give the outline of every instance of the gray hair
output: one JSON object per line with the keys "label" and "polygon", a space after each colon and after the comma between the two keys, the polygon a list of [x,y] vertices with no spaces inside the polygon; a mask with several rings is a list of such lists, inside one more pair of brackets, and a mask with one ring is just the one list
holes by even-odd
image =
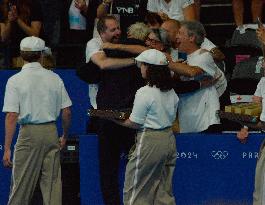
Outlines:
{"label": "gray hair", "polygon": [[128,28],[128,35],[129,33],[130,37],[132,37],[139,40],[145,41],[148,36],[151,32],[151,30],[146,24],[139,22],[137,22],[133,24]]}
{"label": "gray hair", "polygon": [[188,33],[188,36],[195,36],[195,41],[196,45],[200,47],[203,42],[206,35],[206,32],[203,25],[200,22],[196,21],[183,21],[182,23],[181,21],[181,26],[183,26],[187,29]]}

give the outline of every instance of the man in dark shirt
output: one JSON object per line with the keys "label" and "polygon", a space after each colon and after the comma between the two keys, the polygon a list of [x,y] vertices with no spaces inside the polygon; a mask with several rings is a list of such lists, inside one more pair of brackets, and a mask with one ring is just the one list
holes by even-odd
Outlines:
{"label": "man in dark shirt", "polygon": [[[100,50],[100,45],[104,42],[115,42],[119,40],[120,34],[119,26],[117,20],[112,16],[106,16],[99,20],[97,25],[100,36],[99,38],[94,38],[87,43],[87,61],[90,66],[86,69],[91,69],[91,65],[92,63],[100,68],[100,76],[98,84],[98,90],[96,100],[97,108],[105,110],[105,109],[118,110],[130,108],[132,107],[134,98],[136,92],[144,83],[139,70],[134,63],[133,56],[122,53],[116,53],[116,51]],[[131,129],[120,126],[115,123],[108,120],[99,120],[97,132],[99,143],[99,160],[100,180],[104,203],[110,205],[120,205],[119,178],[119,164],[121,156],[127,156],[129,150],[135,142],[135,131]],[[96,49],[92,49],[93,45]]]}

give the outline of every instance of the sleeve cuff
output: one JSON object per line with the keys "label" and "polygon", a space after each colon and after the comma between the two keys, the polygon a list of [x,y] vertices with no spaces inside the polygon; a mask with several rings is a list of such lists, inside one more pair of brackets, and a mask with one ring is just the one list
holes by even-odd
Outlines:
{"label": "sleeve cuff", "polygon": [[144,123],[144,119],[141,119],[136,117],[132,115],[131,114],[129,118],[132,122],[143,125]]}

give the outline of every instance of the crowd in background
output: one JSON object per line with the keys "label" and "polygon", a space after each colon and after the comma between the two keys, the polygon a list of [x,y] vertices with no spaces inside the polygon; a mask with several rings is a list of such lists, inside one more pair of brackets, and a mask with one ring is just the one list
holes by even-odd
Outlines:
{"label": "crowd in background", "polygon": [[[119,18],[123,37],[126,35],[127,29],[132,23],[145,21],[152,28],[157,28],[164,21],[170,19],[174,19],[178,21],[200,19],[200,1],[186,0],[179,1],[171,0],[156,1],[140,0],[121,1],[105,0],[81,0],[53,1],[47,0],[43,1],[21,0],[2,0],[0,7],[1,50],[0,51],[1,55],[6,57],[5,62],[0,63],[2,68],[21,67],[22,61],[19,55],[19,51],[18,47],[21,39],[26,36],[38,36],[44,39],[52,50],[54,54],[54,58],[58,58],[58,65],[77,65],[79,60],[85,60],[85,56],[80,57],[80,54],[85,52],[74,52],[70,60],[64,58],[63,54],[57,54],[57,50],[80,50],[84,50],[86,42],[96,35],[95,23],[97,19],[107,14],[114,14]],[[241,30],[243,23],[244,6],[243,1],[233,0],[232,2],[235,24]],[[263,0],[253,0],[251,8],[252,14],[252,21],[256,22],[258,17],[262,18]],[[55,63],[55,59],[49,59],[46,63],[51,67]]]}
{"label": "crowd in background", "polygon": [[[176,147],[171,147],[170,153],[165,153],[166,148],[161,148],[161,153],[154,151],[160,158],[149,157],[152,150],[144,150],[143,166],[135,171],[134,161],[139,165],[138,152],[144,144],[148,149],[153,146],[142,140],[143,136],[156,136],[162,141],[159,137],[169,137],[166,146],[175,144],[174,137],[171,127],[178,109],[179,133],[200,132],[218,132],[222,130],[219,116],[215,114],[220,108],[220,103],[227,87],[224,62],[225,56],[221,50],[206,37],[206,32],[203,25],[199,22],[200,8],[200,2],[191,0],[105,0],[101,1],[78,0],[66,1],[62,11],[61,5],[58,1],[8,0],[3,0],[1,4],[1,15],[0,19],[1,41],[8,46],[9,66],[14,67],[21,67],[24,63],[18,50],[20,41],[27,36],[37,36],[45,39],[54,52],[61,40],[72,49],[73,44],[80,44],[87,48],[84,53],[86,63],[83,67],[84,71],[89,73],[84,76],[80,75],[89,85],[89,96],[92,107],[103,110],[114,110],[133,109],[130,118],[122,123],[107,119],[96,119],[95,131],[98,135],[99,145],[99,166],[101,189],[105,204],[120,204],[119,181],[119,164],[121,153],[128,153],[135,141],[135,129],[139,129],[137,137],[136,149],[134,149],[127,168],[124,192],[124,204],[152,204],[144,201],[148,200],[153,201],[170,201],[162,204],[175,204],[172,195],[172,178],[175,165],[175,157]],[[262,17],[260,10],[263,4],[261,0],[253,0],[253,22]],[[240,17],[243,11],[235,8],[238,4],[233,1],[235,20],[239,30],[242,30],[243,21]],[[257,31],[257,35],[261,43],[265,43],[265,28],[261,26]],[[151,167],[156,167],[146,181],[145,165],[149,170],[149,162]],[[60,26],[62,21],[66,22],[66,33],[60,33]],[[166,178],[157,186],[155,182],[160,180],[163,174]],[[161,147],[157,140],[150,140],[155,146]],[[145,190],[153,190],[152,194],[148,191],[149,200],[146,194]],[[138,182],[133,172],[137,173],[140,179]],[[53,64],[52,60],[48,58],[47,63]],[[46,56],[52,56],[52,52],[48,52]],[[164,159],[172,155],[172,160]],[[53,10],[53,16],[47,15]],[[50,67],[44,63],[42,67]],[[27,52],[24,48],[19,50]],[[68,60],[66,55],[63,60]]]}

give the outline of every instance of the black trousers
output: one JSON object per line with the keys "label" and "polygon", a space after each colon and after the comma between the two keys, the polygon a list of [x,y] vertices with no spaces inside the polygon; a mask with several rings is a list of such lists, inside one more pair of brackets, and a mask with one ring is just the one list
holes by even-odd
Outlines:
{"label": "black trousers", "polygon": [[110,121],[106,120],[99,120],[98,132],[99,142],[99,159],[100,181],[101,189],[103,196],[103,200],[106,205],[117,205],[121,204],[120,196],[119,183],[119,163],[121,158],[127,156],[130,149],[135,143],[135,137],[136,131],[132,129],[126,128]]}

